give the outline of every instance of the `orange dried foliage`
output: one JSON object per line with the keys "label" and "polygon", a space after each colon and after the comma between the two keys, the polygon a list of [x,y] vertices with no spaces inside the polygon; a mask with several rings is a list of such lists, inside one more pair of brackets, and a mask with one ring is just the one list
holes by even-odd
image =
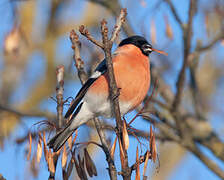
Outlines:
{"label": "orange dried foliage", "polygon": [[67,164],[67,156],[68,158],[67,154],[66,147],[64,144],[63,148],[64,146],[62,156],[62,169],[65,169]]}
{"label": "orange dried foliage", "polygon": [[32,137],[30,132],[28,136],[29,136],[29,149],[27,157],[27,160],[30,160],[32,147]]}
{"label": "orange dried foliage", "polygon": [[140,167],[139,162],[139,157],[138,148],[137,146],[136,153],[136,164],[137,162],[136,175],[135,180],[140,180],[140,169],[139,165]]}
{"label": "orange dried foliage", "polygon": [[155,139],[155,135],[153,135],[152,144],[152,150],[151,155],[152,153],[152,159],[154,163],[155,163],[157,155],[156,143]]}
{"label": "orange dried foliage", "polygon": [[75,131],[75,136],[72,142],[72,147],[73,147],[77,138],[78,134],[78,130]]}
{"label": "orange dried foliage", "polygon": [[146,154],[145,163],[144,163],[143,176],[145,176],[146,171],[148,163],[149,157],[149,153],[151,152],[147,151]]}
{"label": "orange dried foliage", "polygon": [[45,132],[43,132],[43,138],[44,150],[44,154],[45,160],[48,164],[49,154],[47,147],[46,139]]}
{"label": "orange dried foliage", "polygon": [[49,150],[48,155],[48,159],[47,163],[48,161],[48,166],[49,170],[51,173],[55,173],[55,169],[53,157],[53,152],[52,154],[51,150]]}
{"label": "orange dried foliage", "polygon": [[150,25],[151,23],[150,28],[150,37],[153,45],[154,44],[155,44],[157,40],[156,35],[156,30],[155,21],[153,20],[151,20],[151,21]]}
{"label": "orange dried foliage", "polygon": [[152,126],[150,126],[150,151],[152,158],[153,162],[155,163],[157,155],[157,150],[156,145],[155,134],[153,133]]}
{"label": "orange dried foliage", "polygon": [[114,155],[116,147],[117,137],[116,135],[116,137],[110,151],[111,158],[114,159]]}
{"label": "orange dried foliage", "polygon": [[39,138],[37,146],[37,150],[36,155],[37,163],[39,163],[42,156],[42,145],[41,138]]}
{"label": "orange dried foliage", "polygon": [[167,16],[164,16],[164,19],[166,27],[166,36],[170,39],[172,40],[173,38],[173,32],[172,28],[170,24]]}
{"label": "orange dried foliage", "polygon": [[127,150],[128,150],[129,144],[129,138],[127,130],[127,128],[125,120],[123,120],[123,126],[122,133],[123,137],[122,135],[124,145],[124,149]]}
{"label": "orange dried foliage", "polygon": [[68,141],[67,139],[69,149],[72,151],[72,135],[68,138]]}

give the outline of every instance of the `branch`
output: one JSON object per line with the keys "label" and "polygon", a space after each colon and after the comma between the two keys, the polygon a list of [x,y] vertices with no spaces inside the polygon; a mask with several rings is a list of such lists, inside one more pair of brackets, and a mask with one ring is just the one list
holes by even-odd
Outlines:
{"label": "branch", "polygon": [[74,52],[74,54],[73,58],[76,68],[78,72],[78,76],[81,82],[84,83],[88,78],[88,77],[85,71],[84,70],[84,63],[81,58],[80,51],[81,44],[79,40],[79,37],[73,29],[70,33],[70,39],[72,43],[72,48]]}
{"label": "branch", "polygon": [[[121,118],[119,103],[119,92],[115,79],[111,52],[113,41],[111,41],[111,40],[115,40],[115,39],[119,32],[122,24],[124,23],[124,21],[126,14],[126,9],[122,9],[119,17],[115,26],[115,27],[110,41],[108,37],[108,29],[106,25],[107,23],[104,19],[101,23],[101,30],[104,47],[104,51],[108,70],[107,70],[109,78],[110,99],[111,103],[112,111],[115,116],[116,122],[116,126],[118,141],[120,141],[122,145],[119,150],[124,152],[124,156],[120,156],[122,169],[122,175],[124,180],[129,180],[131,177],[131,171],[128,165],[128,157],[127,152],[123,147],[124,147],[124,143],[122,138],[122,134],[123,124]],[[121,149],[122,147],[124,149],[122,150]]]}
{"label": "branch", "polygon": [[[139,165],[143,163],[144,162],[145,162],[147,154],[147,151],[149,153],[147,150],[143,156],[142,154],[139,158],[139,161],[134,163],[130,168],[131,168],[131,171],[137,170],[136,169],[138,165],[139,163]],[[151,155],[152,156],[150,152],[149,157],[149,159],[151,159]]]}
{"label": "branch", "polygon": [[123,9],[120,14],[118,18],[117,17],[116,25],[114,27],[112,35],[110,41],[113,42],[115,41],[116,37],[118,37],[122,24],[124,24],[125,20],[125,18],[127,15],[127,10],[125,9]]}
{"label": "branch", "polygon": [[[108,169],[110,177],[112,180],[116,180],[117,178],[117,173],[114,161],[110,155],[109,147],[107,143],[105,134],[101,126],[100,120],[98,118],[94,118],[95,127],[96,127],[98,134],[100,138],[104,153],[105,153],[109,168]],[[73,29],[70,34],[70,39],[72,43],[72,47],[74,51],[75,55],[73,57],[74,62],[76,63],[76,67],[78,71],[80,80],[83,85],[88,78],[88,77],[87,73],[84,70],[84,63],[81,58],[80,53],[80,44],[78,36]],[[95,42],[94,40],[90,42]]]}
{"label": "branch", "polygon": [[188,66],[188,63],[189,55],[191,47],[192,31],[192,26],[193,18],[196,12],[197,6],[197,0],[191,0],[190,3],[189,14],[187,26],[184,30],[183,35],[184,33],[184,61],[180,72],[178,78],[177,85],[176,83],[177,91],[173,104],[173,111],[177,110],[176,109],[179,105],[181,101],[183,89],[184,89],[185,79],[185,71]]}
{"label": "branch", "polygon": [[206,156],[205,156],[203,152],[200,151],[198,147],[194,146],[195,147],[189,148],[187,149],[189,150],[197,157],[210,169],[217,175],[221,178],[224,179],[224,171],[222,169],[221,170],[217,164]]}
{"label": "branch", "polygon": [[[64,67],[63,65],[59,65],[56,70],[56,74],[57,82],[56,90],[57,108],[57,120],[58,126],[57,130],[58,130],[62,127],[63,123],[63,107],[64,103],[63,99],[64,87]],[[53,158],[53,159],[55,170],[54,172],[50,171],[50,174],[48,180],[54,180],[55,178],[56,169],[59,155],[61,154],[56,152]]]}
{"label": "branch", "polygon": [[103,49],[104,49],[104,45],[100,42],[93,38],[87,29],[86,30],[84,25],[81,25],[79,29],[79,32],[90,41],[97,46],[98,46]]}
{"label": "branch", "polygon": [[14,109],[10,107],[5,106],[1,104],[0,105],[0,111],[6,111],[10,113],[14,114],[20,117],[46,117],[48,119],[54,119],[55,117],[54,115],[49,112],[43,111],[45,112],[38,110],[33,110],[28,112],[24,112],[17,110]]}
{"label": "branch", "polygon": [[206,45],[200,47],[196,49],[196,52],[202,52],[208,50],[213,47],[216,43],[223,39],[224,39],[224,35],[223,30],[224,28],[222,28],[221,32],[217,34],[211,42]]}
{"label": "branch", "polygon": [[64,83],[64,66],[60,65],[62,66],[58,66],[56,71],[57,81],[56,91],[57,105],[57,119],[59,127],[60,128],[62,127],[63,123],[63,106],[64,104],[63,99],[64,87],[63,89]]}

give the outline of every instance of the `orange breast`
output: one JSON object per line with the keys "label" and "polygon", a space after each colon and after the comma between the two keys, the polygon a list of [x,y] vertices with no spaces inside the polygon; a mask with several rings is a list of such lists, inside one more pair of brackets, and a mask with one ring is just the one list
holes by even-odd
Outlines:
{"label": "orange breast", "polygon": [[[113,59],[113,64],[115,77],[118,88],[120,88],[120,92],[119,101],[131,103],[131,107],[129,111],[133,109],[141,103],[146,95],[150,85],[150,73],[149,68],[150,65],[148,57],[144,56],[138,48],[133,45],[126,45],[121,47],[115,52],[115,56]],[[92,85],[88,91],[91,93],[98,95],[104,95],[107,99],[109,96],[108,72],[97,79]]]}

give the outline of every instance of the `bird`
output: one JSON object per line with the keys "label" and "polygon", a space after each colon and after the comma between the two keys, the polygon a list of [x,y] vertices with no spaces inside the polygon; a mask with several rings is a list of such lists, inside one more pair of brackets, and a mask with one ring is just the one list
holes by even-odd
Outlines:
{"label": "bird", "polygon": [[[115,79],[119,92],[119,103],[121,116],[122,116],[138,107],[144,99],[150,87],[150,62],[149,55],[154,51],[164,54],[164,52],[153,48],[151,44],[143,37],[138,35],[134,35],[123,40],[119,43],[118,47],[112,55],[112,60]],[[48,145],[56,153],[79,126],[96,117],[101,116],[108,118],[113,117],[109,94],[109,78],[107,70],[106,60],[104,59],[97,67],[93,73],[80,89],[70,106],[64,117],[66,119],[70,118],[70,120],[64,128],[58,132],[56,134],[53,138],[49,140]]]}

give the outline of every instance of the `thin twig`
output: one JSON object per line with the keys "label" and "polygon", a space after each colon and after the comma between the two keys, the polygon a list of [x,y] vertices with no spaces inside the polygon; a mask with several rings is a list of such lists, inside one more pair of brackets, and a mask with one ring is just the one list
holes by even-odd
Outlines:
{"label": "thin twig", "polygon": [[83,84],[88,78],[88,77],[84,70],[84,63],[81,58],[80,52],[80,48],[81,44],[79,40],[79,37],[73,29],[70,33],[70,39],[72,43],[72,49],[74,50],[74,54],[73,59],[75,63],[76,69],[77,69],[79,78]]}
{"label": "thin twig", "polygon": [[104,45],[100,42],[93,38],[89,32],[88,29],[86,29],[84,25],[81,25],[79,28],[79,32],[90,41],[101,48],[104,49]]}
{"label": "thin twig", "polygon": [[118,18],[117,19],[116,24],[113,30],[112,35],[110,39],[111,42],[114,42],[116,38],[117,37],[118,37],[122,24],[124,24],[126,15],[127,15],[127,11],[126,9],[122,9],[120,14]]}
{"label": "thin twig", "polygon": [[218,42],[224,39],[224,33],[223,32],[224,28],[221,29],[223,30],[219,31],[221,32],[217,34],[213,39],[213,40],[206,45],[196,48],[196,52],[202,52],[210,49]]}

